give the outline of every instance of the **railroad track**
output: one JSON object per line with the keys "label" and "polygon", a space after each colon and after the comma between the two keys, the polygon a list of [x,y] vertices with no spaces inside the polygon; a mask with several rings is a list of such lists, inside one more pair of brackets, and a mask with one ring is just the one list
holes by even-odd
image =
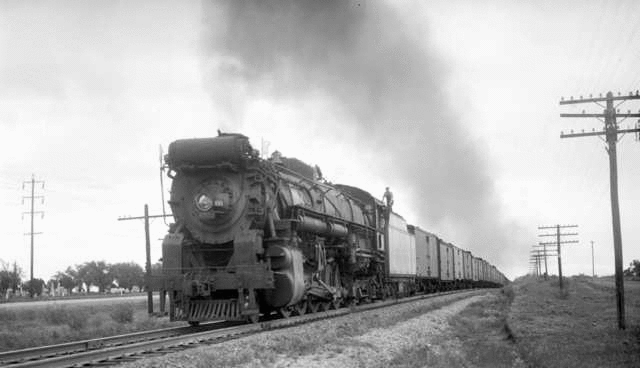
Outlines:
{"label": "railroad track", "polygon": [[419,300],[453,294],[476,294],[484,289],[478,290],[462,290],[420,295],[401,299],[395,299],[349,307],[282,319],[277,319],[254,324],[243,324],[223,322],[206,323],[196,327],[185,326],[74,342],[19,350],[0,353],[0,365],[14,368],[39,367],[110,366],[139,359],[166,354],[206,344],[215,344],[268,330],[279,329],[352,313],[356,313]]}

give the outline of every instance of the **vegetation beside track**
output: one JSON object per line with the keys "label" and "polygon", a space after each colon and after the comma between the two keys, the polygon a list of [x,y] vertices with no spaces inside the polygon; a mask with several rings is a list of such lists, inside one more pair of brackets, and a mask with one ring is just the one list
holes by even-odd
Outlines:
{"label": "vegetation beside track", "polygon": [[126,300],[116,299],[102,299],[93,303],[75,304],[71,302],[62,304],[54,302],[46,305],[32,306],[27,304],[18,308],[6,308],[0,305],[0,351],[14,350],[31,347],[55,344],[85,339],[89,339],[179,325],[168,321],[167,317],[159,318],[147,316],[146,300]]}
{"label": "vegetation beside track", "polygon": [[[165,366],[170,363],[177,367],[209,367],[214,361],[217,366],[234,367],[276,366],[305,367],[359,366],[376,367],[453,366],[495,367],[640,367],[640,282],[628,280],[626,286],[627,331],[617,330],[614,283],[611,278],[572,277],[565,280],[565,292],[560,293],[557,278],[547,280],[525,277],[500,290],[480,290],[466,294],[452,294],[364,312],[286,329],[265,332],[240,339],[132,363],[131,367]],[[130,303],[93,306],[41,306],[39,310],[0,311],[0,340],[4,350],[20,348],[15,344],[41,345],[73,340],[169,326],[166,319],[147,318],[144,300],[134,306]]]}
{"label": "vegetation beside track", "polygon": [[515,297],[508,320],[518,351],[524,360],[532,367],[640,367],[640,282],[629,280],[625,282],[626,313],[627,329],[623,331],[618,330],[615,293],[615,288],[612,278],[595,278],[582,276],[564,279],[565,292],[560,292],[558,278],[554,277],[547,280],[540,278],[527,277],[517,280],[514,284]]}

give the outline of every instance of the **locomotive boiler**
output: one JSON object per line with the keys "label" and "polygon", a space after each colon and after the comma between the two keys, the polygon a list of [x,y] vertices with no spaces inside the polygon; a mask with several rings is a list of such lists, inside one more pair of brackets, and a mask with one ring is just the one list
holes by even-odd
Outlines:
{"label": "locomotive boiler", "polygon": [[175,220],[163,242],[163,267],[166,287],[170,296],[170,315],[172,320],[184,320],[194,324],[207,320],[257,320],[259,315],[275,312],[285,316],[321,310],[364,299],[383,297],[391,293],[385,279],[385,220],[389,209],[365,191],[349,186],[333,185],[323,180],[319,170],[296,159],[283,157],[276,152],[270,159],[262,159],[251,146],[247,137],[239,134],[221,134],[217,137],[179,140],[172,142],[165,160],[173,180],[169,202]]}

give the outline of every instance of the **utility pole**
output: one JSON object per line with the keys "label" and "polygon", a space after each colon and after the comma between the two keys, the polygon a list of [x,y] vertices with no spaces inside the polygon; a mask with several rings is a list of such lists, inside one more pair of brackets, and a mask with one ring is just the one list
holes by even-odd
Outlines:
{"label": "utility pole", "polygon": [[533,267],[534,265],[535,272],[534,272],[536,276],[539,276],[540,274],[540,257],[541,259],[540,255],[533,251],[532,250],[530,257],[530,263]]}
{"label": "utility pole", "polygon": [[[640,113],[630,113],[619,113],[618,106],[626,101],[640,99],[640,92],[636,90],[635,95],[630,92],[628,96],[614,96],[612,92],[608,92],[605,97],[585,98],[565,100],[561,98],[560,105],[584,103],[594,103],[605,109],[602,114],[589,113],[575,114],[560,114],[561,117],[589,117],[603,119],[604,126],[602,131],[575,133],[565,134],[561,132],[561,138],[568,138],[590,136],[605,136],[609,155],[610,177],[610,190],[614,247],[615,270],[616,297],[618,316],[618,326],[620,330],[626,328],[625,319],[622,245],[620,223],[617,176],[617,157],[616,146],[619,134],[632,133],[640,133],[640,125],[633,128],[619,129],[617,118],[636,118],[640,118]],[[614,101],[620,101],[615,107]],[[605,107],[600,102],[606,102]]]}
{"label": "utility pole", "polygon": [[592,278],[595,278],[595,274],[594,251],[594,242],[592,239],[591,244],[592,262]]}
{"label": "utility pole", "polygon": [[560,233],[561,229],[570,228],[577,228],[577,225],[558,225],[552,226],[541,226],[537,228],[540,230],[556,229],[556,233],[554,234],[547,233],[543,234],[539,234],[540,237],[556,236],[556,242],[541,242],[540,244],[544,246],[556,244],[557,246],[558,271],[559,275],[559,284],[561,291],[563,288],[562,263],[561,260],[561,244],[565,244],[578,243],[578,240],[570,240],[562,241],[560,236],[574,236],[579,234],[577,233]]}
{"label": "utility pole", "polygon": [[540,270],[540,264],[539,257],[535,256],[532,255],[530,258],[530,267],[532,267],[531,273],[536,276],[539,276]]}
{"label": "utility pole", "polygon": [[23,212],[23,218],[26,213],[30,216],[30,232],[23,235],[30,235],[30,280],[34,280],[34,235],[42,234],[42,232],[34,232],[34,214],[40,214],[42,219],[44,216],[44,211],[35,211],[35,199],[37,198],[41,199],[41,204],[44,204],[44,196],[40,195],[36,196],[35,193],[35,184],[42,184],[42,189],[44,189],[44,181],[35,181],[35,175],[32,174],[31,180],[23,182],[23,191],[25,188],[25,184],[31,184],[31,192],[30,196],[23,196],[22,204],[25,199],[30,200],[30,212]]}
{"label": "utility pole", "polygon": [[533,264],[535,264],[536,276],[540,276],[542,274],[541,269],[541,260],[543,256],[542,254],[536,251],[531,251],[531,254],[530,259]]}
{"label": "utility pole", "polygon": [[[147,292],[148,314],[153,314],[153,300],[152,279],[151,264],[150,245],[150,241],[149,218],[164,218],[171,215],[149,215],[148,210],[148,205],[144,204],[144,215],[136,217],[122,217],[118,218],[118,221],[135,220],[143,219],[145,228],[145,237],[146,259],[145,269],[146,273],[145,280],[147,288]],[[165,308],[164,290],[160,290],[160,312],[163,313]]]}
{"label": "utility pole", "polygon": [[545,257],[544,255],[545,271],[545,280],[547,280],[548,276],[547,256],[546,249],[546,244],[543,244],[544,250],[543,250]]}
{"label": "utility pole", "polygon": [[[541,258],[544,258],[544,266],[545,268],[544,277],[546,281],[548,278],[548,271],[547,258],[552,256],[556,256],[558,255],[551,250],[547,250],[547,244],[545,243],[541,243],[533,246],[535,252],[540,255]],[[541,248],[543,249],[538,249]]]}
{"label": "utility pole", "polygon": [[530,254],[529,265],[530,269],[529,270],[532,275],[537,276],[538,276],[538,271],[539,267],[538,266],[539,262],[537,258],[534,254]]}

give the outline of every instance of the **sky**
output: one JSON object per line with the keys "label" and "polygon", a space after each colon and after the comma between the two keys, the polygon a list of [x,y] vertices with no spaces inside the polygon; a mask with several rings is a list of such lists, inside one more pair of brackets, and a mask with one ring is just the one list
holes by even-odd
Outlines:
{"label": "sky", "polygon": [[[395,193],[394,209],[408,221],[488,260],[512,278],[528,273],[530,248],[542,240],[540,226],[576,223],[577,243],[562,248],[563,275],[591,274],[591,240],[594,244],[596,275],[614,273],[608,159],[604,143],[597,137],[560,139],[560,131],[601,128],[599,120],[559,118],[560,112],[601,111],[598,105],[559,106],[560,97],[635,91],[640,88],[640,18],[640,3],[633,1],[585,1],[578,6],[568,1],[396,1],[347,1],[246,2],[106,1],[0,2],[0,217],[4,232],[0,248],[0,260],[19,263],[28,278],[30,250],[28,207],[31,175],[46,185],[34,188],[45,199],[34,204],[45,215],[35,220],[34,276],[46,279],[69,266],[95,260],[144,263],[144,223],[140,220],[118,221],[118,217],[142,215],[146,203],[152,215],[162,213],[159,152],[175,139],[216,136],[218,130],[246,134],[257,150],[263,146],[320,166],[328,181],[360,187],[381,198],[386,185]],[[640,175],[640,143],[629,133],[618,143],[618,175],[624,266],[640,256]],[[161,258],[161,240],[168,228],[160,218],[151,221],[152,261]],[[619,109],[640,111],[640,102],[629,101]],[[549,260],[550,273],[557,273],[556,258]],[[620,125],[632,126],[637,122],[628,120]]]}

